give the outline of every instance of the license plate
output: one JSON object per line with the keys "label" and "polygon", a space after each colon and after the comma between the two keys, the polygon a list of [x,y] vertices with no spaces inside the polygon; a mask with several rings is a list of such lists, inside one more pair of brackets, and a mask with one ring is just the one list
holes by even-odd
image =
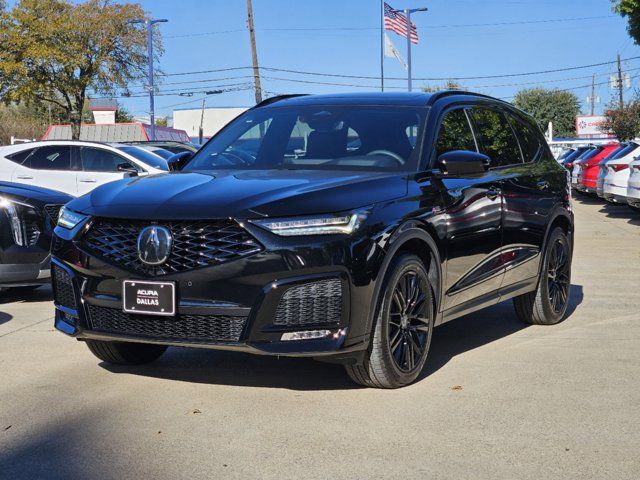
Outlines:
{"label": "license plate", "polygon": [[123,310],[128,313],[133,313],[149,315],[159,315],[170,316],[175,315],[175,287],[174,283],[168,282],[160,282],[129,280],[123,281]]}

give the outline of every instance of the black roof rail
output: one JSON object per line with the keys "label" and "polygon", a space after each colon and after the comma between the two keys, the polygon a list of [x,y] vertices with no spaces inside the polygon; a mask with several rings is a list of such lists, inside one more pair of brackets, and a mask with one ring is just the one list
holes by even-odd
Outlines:
{"label": "black roof rail", "polygon": [[432,103],[443,97],[455,95],[464,95],[477,97],[489,99],[495,101],[509,104],[503,100],[484,94],[480,93],[461,90],[441,90],[433,93],[430,99],[430,103]]}
{"label": "black roof rail", "polygon": [[297,97],[305,96],[309,94],[285,94],[281,95],[277,95],[266,99],[250,108],[253,109],[266,106],[279,101]]}

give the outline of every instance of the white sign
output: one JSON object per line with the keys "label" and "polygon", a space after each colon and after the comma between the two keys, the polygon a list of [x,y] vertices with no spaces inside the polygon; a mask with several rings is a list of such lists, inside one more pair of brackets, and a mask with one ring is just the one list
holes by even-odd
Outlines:
{"label": "white sign", "polygon": [[594,135],[605,135],[605,132],[600,131],[600,124],[605,120],[605,116],[576,116],[576,132],[577,136]]}

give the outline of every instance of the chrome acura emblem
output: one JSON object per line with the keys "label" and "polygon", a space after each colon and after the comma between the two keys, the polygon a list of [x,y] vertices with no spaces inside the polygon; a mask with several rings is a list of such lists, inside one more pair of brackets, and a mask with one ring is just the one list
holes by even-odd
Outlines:
{"label": "chrome acura emblem", "polygon": [[168,228],[162,226],[152,225],[144,228],[140,233],[137,240],[138,257],[144,263],[150,265],[159,265],[165,263],[170,254],[172,245],[172,235]]}

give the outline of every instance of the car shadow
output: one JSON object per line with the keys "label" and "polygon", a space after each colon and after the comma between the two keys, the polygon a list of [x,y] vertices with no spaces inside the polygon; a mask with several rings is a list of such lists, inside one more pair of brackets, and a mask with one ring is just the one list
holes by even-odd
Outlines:
{"label": "car shadow", "polygon": [[[142,376],[194,383],[271,388],[280,388],[302,391],[359,389],[349,378],[340,365],[319,362],[306,358],[275,357],[201,349],[170,348],[159,360],[151,364],[133,367],[110,365],[104,362],[99,365],[112,373]],[[447,323],[435,329],[429,359],[420,379],[442,368],[453,358],[468,351],[488,344],[529,327],[517,319],[511,301],[507,301],[484,310]],[[567,316],[571,315],[583,300],[583,290],[581,285],[572,285]]]}
{"label": "car shadow", "polygon": [[0,311],[0,325],[1,325],[10,321],[11,319],[12,321],[13,316],[7,313]]}
{"label": "car shadow", "polygon": [[14,303],[35,302],[52,301],[53,297],[51,286],[46,284],[36,288],[32,287],[24,287],[10,288],[4,291],[0,292],[0,304]]}
{"label": "car shadow", "polygon": [[[419,379],[424,378],[442,368],[453,358],[466,352],[501,339],[530,327],[531,326],[522,322],[516,316],[512,301],[509,300],[484,310],[467,315],[446,323],[435,329],[430,350],[430,357]],[[563,321],[565,321],[573,314],[584,299],[583,286],[573,284],[570,291],[568,308]]]}
{"label": "car shadow", "polygon": [[600,212],[605,214],[608,218],[612,218],[626,220],[629,224],[633,225],[640,226],[640,214],[630,208],[626,205],[622,204],[614,204],[608,203],[603,205]]}

